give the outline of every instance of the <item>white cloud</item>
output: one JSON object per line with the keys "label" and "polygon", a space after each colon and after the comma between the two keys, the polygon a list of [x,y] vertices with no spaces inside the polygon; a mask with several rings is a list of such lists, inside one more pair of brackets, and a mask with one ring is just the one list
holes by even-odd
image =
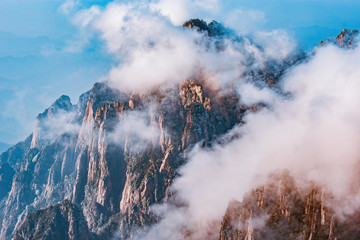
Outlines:
{"label": "white cloud", "polygon": [[97,6],[93,6],[88,9],[81,10],[75,15],[73,20],[74,24],[83,28],[87,27],[92,20],[98,15],[100,14],[100,8]]}
{"label": "white cloud", "polygon": [[293,53],[295,48],[296,48],[296,45],[293,39],[289,36],[287,32],[283,30],[274,30],[270,32],[258,32],[254,34],[254,38],[255,42],[264,48],[264,53],[266,58],[271,58],[278,61],[281,61],[286,58],[292,53]]}
{"label": "white cloud", "polygon": [[246,34],[251,32],[255,32],[259,29],[258,25],[260,24],[264,24],[266,21],[266,17],[264,12],[258,10],[246,9],[241,8],[232,11],[227,14],[223,15],[224,22],[226,25],[240,34]]}
{"label": "white cloud", "polygon": [[109,75],[110,85],[122,91],[130,91],[135,89],[140,91],[149,89],[167,83],[178,83],[185,79],[194,77],[202,71],[217,85],[230,84],[240,79],[245,67],[258,68],[263,67],[265,62],[272,59],[280,60],[289,55],[295,44],[291,43],[290,38],[283,37],[286,33],[278,34],[283,45],[279,52],[277,45],[270,43],[274,41],[273,33],[262,37],[263,50],[248,40],[236,42],[224,39],[221,52],[215,45],[215,40],[193,31],[187,30],[174,26],[163,17],[155,14],[146,6],[110,4],[92,24],[100,33],[102,38],[106,43],[110,52],[116,54],[121,59],[120,64],[111,70]]}
{"label": "white cloud", "polygon": [[[220,86],[238,81],[246,68],[263,68],[266,61],[274,59],[280,61],[291,53],[295,45],[285,32],[279,31],[259,34],[257,45],[245,38],[243,42],[235,42],[224,39],[221,52],[215,45],[215,40],[205,37],[195,31],[185,30],[179,26],[193,14],[212,13],[216,15],[216,11],[221,11],[221,5],[218,0],[176,1],[161,0],[156,2],[110,3],[104,8],[94,6],[76,13],[73,17],[73,22],[81,28],[81,34],[65,49],[70,52],[81,50],[95,31],[105,43],[109,52],[118,58],[119,64],[110,71],[108,78],[111,86],[122,91],[130,91],[134,90],[143,91],[166,84],[178,83],[188,78],[198,77],[200,72],[206,74],[206,78],[215,85]],[[249,13],[253,18],[262,19],[261,13]],[[175,15],[165,12],[169,10],[174,11]],[[248,13],[242,9],[243,14]],[[171,21],[167,18],[171,15]],[[173,18],[178,18],[175,22]]]}
{"label": "white cloud", "polygon": [[[178,27],[202,6],[210,6],[206,11],[216,11],[219,2],[195,1],[171,1],[161,0],[155,3],[129,4],[111,3],[102,10],[96,7],[79,13],[78,26],[96,29],[107,46],[108,51],[119,57],[119,64],[110,71],[109,78],[111,86],[122,91],[146,91],[159,85],[178,83],[187,78],[201,76],[220,88],[224,88],[235,83],[241,96],[242,103],[251,105],[260,101],[267,103],[270,107],[249,115],[245,119],[246,125],[234,129],[228,134],[236,134],[242,137],[225,145],[217,146],[207,150],[196,148],[192,151],[189,162],[181,169],[181,176],[173,183],[173,188],[181,199],[188,204],[187,208],[177,208],[171,205],[153,207],[164,220],[144,232],[137,233],[138,238],[147,239],[182,239],[184,229],[190,230],[195,239],[211,238],[206,233],[217,239],[219,223],[230,200],[236,198],[241,200],[243,195],[262,181],[273,170],[287,168],[300,183],[314,180],[336,196],[335,201],[343,202],[350,206],[359,204],[359,192],[354,190],[353,184],[359,153],[360,140],[357,134],[360,130],[360,116],[359,112],[360,96],[356,91],[360,88],[358,78],[360,71],[357,66],[360,62],[360,48],[346,51],[331,46],[319,49],[310,61],[300,65],[288,72],[281,82],[283,91],[291,93],[292,98],[286,99],[275,94],[267,88],[258,89],[241,77],[248,70],[256,71],[263,67],[267,61],[275,60],[279,62],[290,56],[296,46],[286,32],[279,30],[254,34],[256,45],[246,38],[241,41],[224,40],[221,52],[216,48],[215,41],[201,34]],[[134,112],[121,119],[112,137],[115,142],[125,141],[126,137],[131,136],[140,143],[152,141],[159,133],[148,120],[148,116],[138,112]],[[240,32],[249,32],[252,24],[267,21],[262,12],[241,9],[228,17],[228,25],[235,28]],[[338,212],[348,211],[339,206]],[[239,25],[244,25],[249,29],[237,28]],[[216,227],[209,230],[214,222]]]}
{"label": "white cloud", "polygon": [[78,134],[81,128],[80,124],[77,120],[77,113],[74,111],[68,111],[60,110],[55,113],[46,114],[48,116],[38,118],[34,127],[33,136],[31,144],[31,148],[38,147],[43,147],[45,144],[55,140],[57,142],[58,138],[64,134],[74,135]]}
{"label": "white cloud", "polygon": [[240,96],[240,102],[246,106],[251,106],[255,104],[262,103],[266,104],[274,102],[274,100],[278,97],[275,92],[268,88],[267,87],[259,88],[250,83],[240,83],[237,89]]}
{"label": "white cloud", "polygon": [[158,3],[150,5],[154,10],[158,10],[163,15],[169,18],[174,25],[176,25],[180,26],[187,20],[191,17],[188,7],[192,1],[188,0],[160,0]]}
{"label": "white cloud", "polygon": [[200,18],[203,16],[213,16],[219,13],[221,5],[219,0],[160,0],[150,5],[153,10],[157,10],[163,15],[169,18],[173,24],[180,27],[183,23],[191,18]]}
{"label": "white cloud", "polygon": [[108,139],[114,143],[124,146],[125,144],[129,151],[139,151],[145,149],[149,144],[154,143],[159,139],[161,133],[159,128],[151,120],[150,112],[140,111],[129,111],[125,114],[119,114],[119,121],[115,128],[113,132],[111,132]]}
{"label": "white cloud", "polygon": [[129,12],[130,6],[127,5],[109,4],[98,19],[94,23],[94,28],[100,32],[102,38],[106,41],[108,48],[110,52],[115,52],[121,48],[123,43],[125,39],[132,37],[127,34],[130,29],[137,26],[132,26],[127,24],[126,16]]}
{"label": "white cloud", "polygon": [[63,111],[59,111],[59,112],[45,120],[41,122],[41,127],[45,129],[46,130],[41,133],[45,134],[42,137],[43,139],[52,140],[59,136],[66,133],[69,134],[77,134],[81,128],[80,124],[76,121],[77,113],[74,111],[67,112]]}
{"label": "white cloud", "polygon": [[66,15],[70,14],[71,13],[75,10],[76,10],[77,5],[78,7],[79,1],[77,0],[66,0],[61,6],[60,4],[59,11],[62,13]]}
{"label": "white cloud", "polygon": [[[241,199],[250,189],[264,183],[268,174],[279,169],[288,169],[302,187],[310,181],[314,181],[335,196],[328,204],[340,214],[352,211],[360,206],[360,192],[357,186],[357,180],[359,176],[360,142],[359,132],[360,128],[360,95],[358,95],[360,70],[357,66],[360,62],[360,48],[345,50],[330,46],[325,48],[318,49],[315,56],[308,62],[294,68],[283,78],[283,91],[292,93],[292,97],[287,99],[275,98],[266,98],[272,101],[271,110],[267,109],[247,115],[244,126],[235,128],[230,134],[238,133],[242,137],[225,145],[216,146],[209,150],[197,148],[193,150],[189,161],[180,171],[181,175],[173,184],[173,189],[182,200],[188,204],[188,208],[180,209],[169,207],[160,213],[164,220],[147,232],[142,239],[155,236],[159,239],[167,239],[166,232],[172,232],[174,236],[180,236],[186,229],[193,233],[192,239],[212,239],[207,235],[213,223],[219,224],[229,202],[233,199]],[[215,228],[213,238],[217,238],[219,228]]]}

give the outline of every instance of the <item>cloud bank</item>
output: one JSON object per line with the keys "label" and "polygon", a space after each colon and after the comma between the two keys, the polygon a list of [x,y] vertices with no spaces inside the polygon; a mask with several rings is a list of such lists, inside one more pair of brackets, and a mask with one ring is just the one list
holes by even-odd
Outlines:
{"label": "cloud bank", "polygon": [[220,2],[216,0],[199,1],[170,1],[162,0],[157,2],[111,3],[104,7],[96,6],[78,11],[73,17],[73,22],[84,31],[96,32],[103,41],[108,52],[118,58],[118,65],[112,68],[107,78],[111,86],[122,91],[146,91],[150,89],[165,85],[177,84],[185,79],[196,77],[201,72],[207,74],[206,78],[211,80],[218,85],[228,84],[239,80],[247,69],[261,69],[267,61],[275,60],[280,62],[291,54],[294,50],[296,45],[283,30],[259,34],[257,43],[244,37],[238,38],[234,32],[221,40],[208,37],[205,31],[201,33],[185,29],[181,26],[184,22],[198,13],[200,8],[211,16],[219,8]]}
{"label": "cloud bank", "polygon": [[[176,193],[175,202],[184,203],[182,208],[170,203],[151,207],[152,211],[160,217],[159,223],[147,229],[135,233],[135,239],[218,239],[219,223],[231,199],[240,199],[252,188],[264,183],[270,173],[280,169],[288,169],[299,183],[305,185],[313,180],[335,196],[331,205],[341,215],[359,207],[359,189],[354,183],[358,175],[360,116],[359,110],[360,97],[358,93],[360,70],[356,67],[360,62],[360,48],[345,50],[330,46],[316,49],[314,55],[306,62],[291,68],[282,78],[279,84],[281,95],[267,88],[255,86],[246,77],[248,72],[264,69],[268,63],[280,64],[290,57],[296,46],[286,32],[279,30],[254,34],[254,40],[238,36],[223,39],[211,38],[204,33],[184,29],[180,26],[183,19],[192,16],[188,7],[177,1],[172,6],[166,0],[149,3],[145,2],[125,4],[112,3],[103,8],[95,7],[83,10],[75,16],[76,22],[81,28],[88,28],[97,32],[106,45],[108,52],[115,55],[118,60],[118,65],[113,67],[108,76],[108,80],[111,86],[122,91],[144,91],[164,85],[174,84],[199,75],[219,88],[236,87],[243,104],[265,103],[268,107],[247,115],[243,126],[234,128],[228,135],[242,136],[226,144],[216,145],[210,149],[194,148],[187,163],[180,171],[180,175],[173,184],[172,189]],[[248,14],[257,21],[264,21],[264,15],[254,12]],[[191,7],[201,6],[202,1],[192,1]],[[146,123],[140,121],[139,126],[148,127]],[[124,131],[120,125],[119,132]]]}
{"label": "cloud bank", "polygon": [[[265,108],[258,112],[247,114],[245,126],[234,128],[230,134],[238,134],[242,137],[225,145],[217,146],[207,150],[197,148],[193,150],[189,161],[180,171],[181,176],[174,181],[173,188],[179,201],[186,203],[186,207],[180,208],[170,204],[153,207],[153,211],[158,214],[162,220],[148,231],[138,233],[138,239],[184,239],[187,233],[191,239],[218,239],[219,229],[219,224],[231,199],[241,200],[245,193],[258,186],[265,183],[267,176],[275,170],[288,169],[302,187],[313,181],[332,194],[334,198],[328,203],[339,215],[350,213],[359,207],[360,194],[357,182],[359,177],[360,139],[358,132],[360,131],[360,96],[358,92],[360,85],[359,77],[360,71],[357,66],[360,62],[360,48],[345,50],[332,46],[316,49],[315,54],[308,62],[298,65],[286,74],[281,81],[282,91],[290,93],[291,97],[286,98],[276,95],[267,98],[267,104],[271,104],[271,108]],[[259,100],[263,101],[261,92],[253,96],[260,96]]]}

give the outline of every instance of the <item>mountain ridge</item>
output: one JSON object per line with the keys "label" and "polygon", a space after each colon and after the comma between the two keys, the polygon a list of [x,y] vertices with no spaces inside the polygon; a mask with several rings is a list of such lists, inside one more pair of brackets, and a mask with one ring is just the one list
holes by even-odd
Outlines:
{"label": "mountain ridge", "polygon": [[[120,239],[132,238],[136,228],[150,225],[158,221],[158,217],[149,210],[151,205],[171,201],[175,194],[170,187],[173,181],[179,174],[177,170],[186,163],[192,148],[197,145],[203,148],[209,148],[214,144],[222,141],[221,137],[235,127],[245,124],[244,115],[267,106],[260,103],[248,106],[241,103],[241,96],[233,89],[222,91],[213,87],[203,78],[185,80],[169,88],[153,90],[145,94],[124,92],[111,88],[105,83],[95,83],[91,90],[81,95],[76,105],[72,104],[69,97],[63,95],[38,117],[33,133],[23,142],[18,143],[0,156],[0,184],[4,185],[5,192],[0,194],[0,209],[4,214],[0,216],[1,228],[1,238],[9,239],[13,236],[17,239],[56,238],[59,225],[69,239],[83,239],[87,238],[110,239],[115,236]],[[252,70],[246,74],[260,85],[276,88],[279,79],[286,70],[286,66],[282,68]],[[184,27],[207,33],[209,37],[216,38],[226,36],[225,29],[216,22],[207,23],[197,18],[184,23]],[[223,240],[238,234],[242,238],[245,232],[229,230],[233,227],[226,220],[231,214],[227,212],[219,232]],[[339,47],[347,47],[349,42],[346,37],[349,32],[345,31],[341,39],[346,38]],[[57,119],[61,119],[60,126],[67,126],[66,131],[59,131],[58,124],[51,125]],[[45,231],[39,232],[31,226],[41,226]],[[82,230],[75,227],[86,222],[86,227]],[[151,132],[151,137],[143,137],[142,132]],[[42,133],[55,132],[50,137]],[[141,146],[136,143],[142,139]],[[48,228],[49,235],[44,235]],[[62,119],[57,116],[67,116]]]}
{"label": "mountain ridge", "polygon": [[12,146],[11,144],[3,143],[5,142],[0,142],[0,154],[4,152]]}

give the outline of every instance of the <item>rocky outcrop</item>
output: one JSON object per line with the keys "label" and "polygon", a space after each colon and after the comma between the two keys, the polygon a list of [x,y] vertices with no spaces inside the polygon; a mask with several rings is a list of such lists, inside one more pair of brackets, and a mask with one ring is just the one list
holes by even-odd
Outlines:
{"label": "rocky outcrop", "polygon": [[0,163],[7,163],[13,168],[18,170],[20,168],[21,162],[24,157],[29,150],[30,148],[33,136],[32,134],[22,142],[20,142],[15,145],[0,155]]}
{"label": "rocky outcrop", "polygon": [[23,159],[21,159],[20,169],[15,172],[10,191],[5,202],[3,202],[3,214],[1,236],[3,239],[7,239],[13,234],[13,230],[19,227],[27,213],[31,212],[36,209],[40,209],[63,200],[68,196],[71,182],[71,172],[74,168],[73,149],[72,144],[74,144],[74,136],[69,136],[65,134],[51,142],[51,144],[42,147],[42,149],[28,147]]}
{"label": "rocky outcrop", "polygon": [[[179,167],[186,162],[188,152],[196,144],[200,142],[203,147],[209,146],[236,124],[241,123],[242,117],[247,109],[238,104],[239,99],[235,92],[224,94],[207,86],[206,82],[188,79],[178,86],[163,90],[155,90],[145,94],[127,94],[112,89],[103,83],[96,83],[91,91],[81,96],[77,107],[67,104],[58,104],[59,100],[38,117],[39,121],[37,127],[41,128],[42,119],[48,119],[59,114],[75,111],[70,123],[79,124],[79,132],[63,132],[46,141],[42,140],[41,135],[31,136],[24,142],[15,146],[1,156],[2,161],[14,170],[13,177],[5,191],[1,207],[3,213],[1,235],[1,239],[10,239],[20,227],[29,214],[67,199],[80,206],[89,229],[104,239],[110,238],[120,228],[124,233],[120,238],[129,237],[134,226],[143,226],[158,220],[149,210],[150,205],[166,201],[172,194],[169,189]],[[141,142],[141,147],[137,143],[136,129],[127,129],[127,133],[117,133],[116,129],[132,115],[142,113],[141,119],[157,133]],[[60,102],[71,103],[67,98],[62,97]],[[40,225],[45,222],[36,219]],[[23,237],[29,236],[23,232]],[[30,218],[35,219],[38,214]]]}
{"label": "rocky outcrop", "polygon": [[226,34],[230,33],[230,30],[226,29],[223,25],[215,21],[211,21],[208,25],[204,20],[198,19],[191,19],[187,21],[183,24],[184,29],[185,28],[194,29],[198,31],[199,32],[206,32],[208,36],[213,37],[218,37],[228,35]]}
{"label": "rocky outcrop", "polygon": [[[7,188],[6,198],[0,202],[0,208],[3,214],[0,214],[1,226],[0,238],[5,239],[10,239],[14,232],[21,224],[28,213],[38,209],[44,208],[68,198],[71,181],[71,173],[75,170],[74,161],[74,151],[77,135],[62,130],[62,122],[57,123],[58,127],[61,131],[51,129],[52,125],[47,124],[55,120],[58,121],[59,116],[63,116],[73,111],[74,107],[67,96],[61,96],[47,109],[43,113],[38,115],[33,134],[28,137],[24,142],[18,143],[0,156],[1,162],[9,164],[11,168],[15,171],[9,188]],[[74,119],[67,119],[65,120],[70,122]]]}
{"label": "rocky outcrop", "polygon": [[36,211],[28,215],[22,225],[15,234],[14,240],[62,240],[66,239],[73,240],[88,240],[95,239],[94,235],[88,230],[87,224],[80,208],[69,201],[65,200],[63,202],[45,209]]}
{"label": "rocky outcrop", "polygon": [[319,187],[312,184],[308,186],[298,186],[288,172],[286,171],[280,173],[275,173],[270,176],[268,183],[253,190],[245,196],[241,202],[235,200],[230,203],[222,221],[220,233],[220,240],[278,239],[310,239],[314,240],[329,239],[357,239],[360,233],[359,229],[360,225],[358,220],[351,222],[355,219],[358,219],[359,214],[355,212],[354,214],[346,217],[346,220],[338,217],[330,206],[331,195],[328,194]]}
{"label": "rocky outcrop", "polygon": [[[106,226],[112,225],[113,215],[122,215],[122,226],[127,227],[136,225],[143,226],[157,220],[149,211],[150,205],[164,201],[171,195],[169,188],[178,168],[186,161],[186,153],[195,144],[202,141],[204,146],[209,144],[218,135],[223,134],[241,121],[241,117],[244,112],[237,104],[238,99],[229,99],[229,96],[220,97],[202,84],[193,80],[187,80],[177,89],[171,89],[167,95],[160,91],[155,91],[145,95],[134,94],[127,96],[123,95],[122,99],[104,104],[93,113],[93,104],[89,100],[85,118],[92,123],[91,135],[90,141],[81,146],[82,150],[77,161],[77,177],[72,200],[83,204],[85,216],[91,229],[95,230],[98,234],[102,234]],[[126,120],[131,114],[138,111],[150,113],[143,119],[159,133],[150,140],[145,142],[141,148],[135,147],[136,139],[132,139],[130,135],[123,136],[123,140],[116,143],[109,141],[108,135],[113,131],[115,123],[120,123]],[[226,101],[232,101],[232,107],[226,107]]]}
{"label": "rocky outcrop", "polygon": [[359,31],[355,29],[354,30],[344,29],[343,29],[341,33],[335,38],[331,38],[324,40],[319,43],[320,46],[323,46],[329,44],[334,44],[342,48],[352,48],[356,46],[356,39],[359,35]]}
{"label": "rocky outcrop", "polygon": [[[170,187],[177,174],[179,167],[186,163],[189,153],[195,144],[204,148],[209,147],[236,125],[243,124],[243,117],[247,111],[254,111],[265,105],[243,106],[239,103],[240,95],[230,87],[225,91],[210,86],[205,80],[199,77],[195,79],[187,79],[180,84],[152,90],[146,93],[122,92],[112,89],[105,83],[96,83],[91,90],[81,95],[77,104],[73,106],[68,97],[62,96],[43,113],[38,116],[34,132],[29,138],[11,148],[0,156],[0,161],[7,170],[5,174],[0,171],[1,180],[0,184],[4,184],[3,199],[0,203],[1,239],[10,239],[14,236],[18,239],[79,239],[96,236],[101,239],[111,239],[116,232],[116,238],[123,239],[131,237],[133,229],[153,223],[159,219],[150,212],[150,206],[156,203],[166,202],[174,195]],[[280,66],[269,65],[260,70],[255,67],[253,60],[244,59],[244,66],[252,66],[244,74],[247,79],[260,85],[269,85],[275,88],[278,80],[288,65]],[[208,24],[198,19],[193,19],[183,25],[207,33],[203,38],[216,37],[216,45],[220,52],[223,46],[218,37],[225,35],[225,28],[216,22]],[[287,212],[286,202],[306,200],[294,193],[291,198],[284,200],[274,211]],[[243,233],[225,222],[223,236],[232,236]],[[271,190],[265,199],[270,199],[280,197]],[[251,214],[245,211],[240,219],[245,223]],[[289,216],[282,214],[277,221],[286,223]],[[290,189],[295,186],[285,184],[283,189]],[[254,213],[264,211],[254,208]],[[229,213],[230,219],[237,219]],[[85,226],[82,230],[78,226]]]}

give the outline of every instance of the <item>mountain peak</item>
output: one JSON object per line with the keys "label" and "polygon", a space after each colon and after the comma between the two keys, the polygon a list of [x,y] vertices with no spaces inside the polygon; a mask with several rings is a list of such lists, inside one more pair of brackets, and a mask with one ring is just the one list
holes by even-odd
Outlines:
{"label": "mountain peak", "polygon": [[70,112],[74,110],[76,108],[72,104],[69,97],[65,95],[62,95],[48,108],[42,113],[38,115],[33,132],[33,135],[31,143],[31,148],[33,148],[41,146],[42,139],[41,135],[45,133],[47,128],[46,123],[44,126],[44,122],[45,122],[49,119],[53,119],[58,113],[65,112]]}
{"label": "mountain peak", "polygon": [[64,107],[71,105],[71,101],[69,96],[65,95],[61,95],[53,104],[52,106],[56,105],[59,106],[66,106]]}
{"label": "mountain peak", "polygon": [[356,36],[359,32],[358,30],[354,29],[355,30],[345,29],[345,27],[339,35],[338,35],[336,39],[341,39],[353,36]]}
{"label": "mountain peak", "polygon": [[196,28],[197,28],[198,31],[207,31],[208,29],[208,25],[204,20],[196,18],[197,19],[191,19],[187,21],[183,24],[183,27],[191,29]]}
{"label": "mountain peak", "polygon": [[226,34],[227,32],[226,28],[221,24],[217,22],[214,20],[209,23],[209,24],[205,21],[201,19],[195,18],[197,19],[191,19],[185,22],[183,25],[184,28],[195,29],[199,32],[208,32],[206,33],[210,36],[222,36]]}
{"label": "mountain peak", "polygon": [[41,119],[54,115],[60,111],[63,111],[68,112],[72,110],[73,110],[73,106],[71,102],[70,97],[66,95],[62,95],[47,109],[42,113],[38,115],[38,118]]}
{"label": "mountain peak", "polygon": [[328,44],[328,43],[333,44],[335,44],[342,48],[347,47],[347,48],[351,48],[354,47],[354,42],[359,33],[359,31],[355,29],[353,30],[348,29],[344,28],[339,35],[335,38],[329,38],[320,42],[319,44],[320,46],[324,46]]}

